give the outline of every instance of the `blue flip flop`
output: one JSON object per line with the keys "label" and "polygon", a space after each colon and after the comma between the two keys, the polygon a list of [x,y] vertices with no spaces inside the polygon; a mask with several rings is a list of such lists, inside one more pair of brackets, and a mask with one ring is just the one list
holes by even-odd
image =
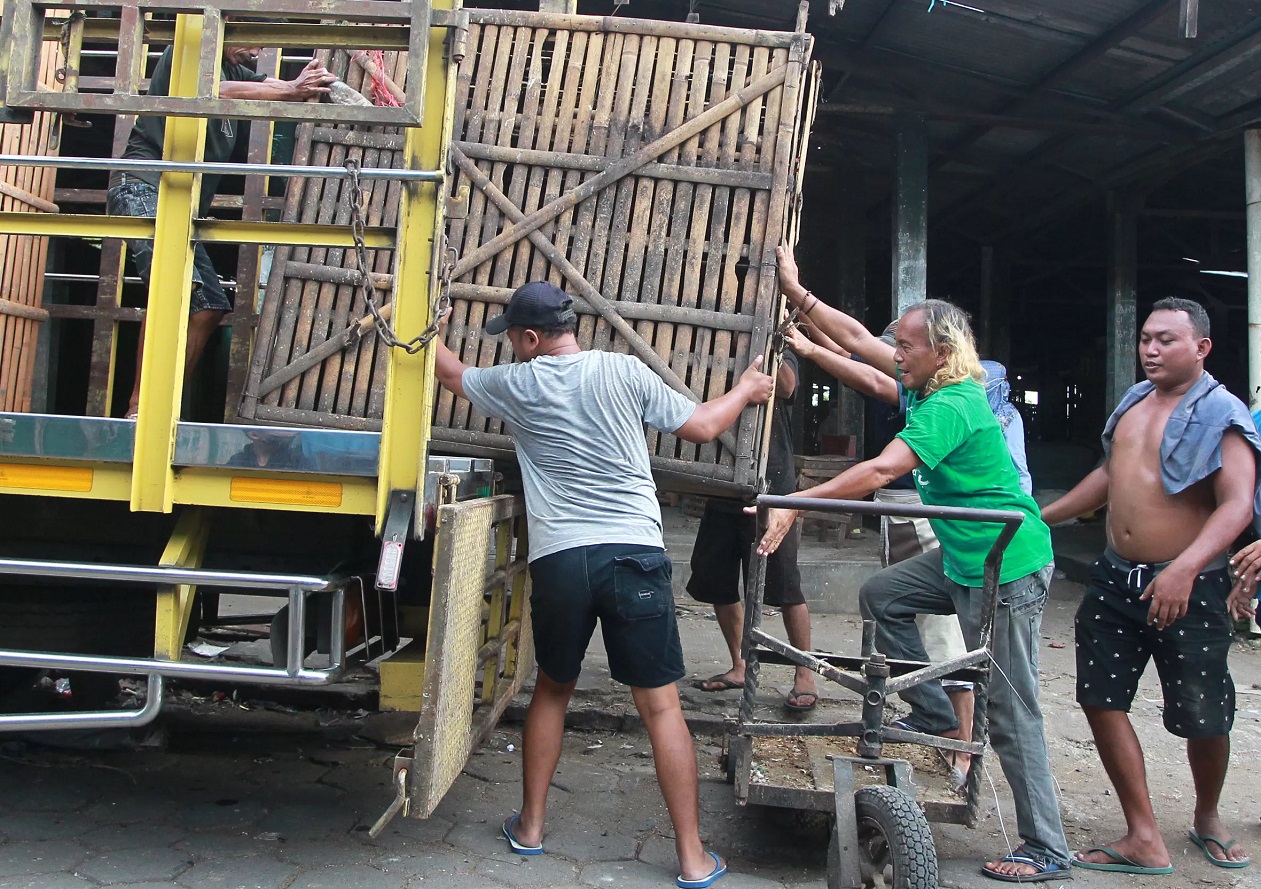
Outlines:
{"label": "blue flip flop", "polygon": [[502,826],[503,837],[508,841],[513,852],[520,855],[534,856],[544,854],[542,845],[529,846],[521,843],[517,840],[513,832],[513,828],[520,818],[520,814],[515,814],[505,820]]}
{"label": "blue flip flop", "polygon": [[703,889],[710,886],[727,873],[728,869],[717,854],[711,851],[707,853],[714,861],[714,869],[705,877],[695,880],[687,880],[680,874],[676,879],[676,885],[682,889]]}
{"label": "blue flip flop", "polygon": [[1237,841],[1233,839],[1225,842],[1210,834],[1199,834],[1193,830],[1189,830],[1188,835],[1193,843],[1200,848],[1207,860],[1215,866],[1223,868],[1240,868],[1247,867],[1250,863],[1250,858],[1235,860],[1219,858],[1213,855],[1207,845],[1210,841],[1215,844],[1225,852],[1237,845]]}
{"label": "blue flip flop", "polygon": [[992,870],[985,866],[981,866],[981,873],[985,876],[998,881],[1017,883],[1028,883],[1072,879],[1070,867],[1053,861],[1035,857],[1018,850],[998,860],[1002,863],[1025,865],[1037,869],[1031,874],[1007,874]]}

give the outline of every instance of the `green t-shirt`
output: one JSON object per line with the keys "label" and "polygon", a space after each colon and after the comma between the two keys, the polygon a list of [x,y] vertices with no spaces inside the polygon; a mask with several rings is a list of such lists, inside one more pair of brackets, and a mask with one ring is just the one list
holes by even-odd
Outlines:
{"label": "green t-shirt", "polygon": [[[930,505],[1020,511],[1027,515],[1003,556],[1000,580],[1004,584],[1035,572],[1053,560],[1049,531],[1034,500],[1021,490],[1018,476],[1001,429],[988,404],[983,386],[972,380],[947,386],[926,397],[909,392],[905,427],[898,435],[924,463],[912,473],[923,503]],[[985,559],[1002,526],[998,524],[933,519],[931,524],[941,544],[946,575],[954,582],[971,587],[982,586]]]}

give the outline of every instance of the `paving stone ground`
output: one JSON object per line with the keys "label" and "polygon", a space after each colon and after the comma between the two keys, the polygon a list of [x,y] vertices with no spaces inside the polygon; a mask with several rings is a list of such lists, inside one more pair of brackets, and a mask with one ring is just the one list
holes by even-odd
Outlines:
{"label": "paving stone ground", "polygon": [[[495,889],[499,887],[669,887],[676,872],[671,829],[657,787],[646,737],[638,728],[628,694],[611,682],[598,641],[588,658],[551,798],[547,854],[529,859],[513,855],[500,837],[499,823],[519,805],[520,726],[509,718],[477,753],[429,820],[397,819],[375,840],[367,829],[390,802],[393,749],[344,733],[242,731],[228,719],[168,723],[165,749],[77,751],[0,738],[0,889],[159,889]],[[826,884],[827,821],[817,815],[737,804],[722,767],[719,729],[737,706],[736,693],[706,694],[684,685],[684,706],[697,739],[701,778],[702,832],[708,846],[729,859],[732,872],[719,889],[822,889]],[[1059,580],[1045,614],[1042,652],[1042,703],[1071,846],[1104,844],[1123,833],[1123,821],[1073,697],[1072,616],[1081,587]],[[1159,685],[1148,675],[1142,683],[1132,716],[1145,747],[1154,800],[1178,873],[1162,880],[1078,873],[1078,884],[1113,887],[1217,885],[1261,888],[1261,866],[1240,872],[1212,869],[1186,839],[1193,797],[1182,745],[1162,730]],[[1239,702],[1223,815],[1242,841],[1261,856],[1261,773],[1261,651],[1242,641],[1231,654]],[[977,864],[1017,843],[1011,801],[997,764],[992,762],[977,829],[933,824],[943,888],[968,889],[998,885],[978,875]],[[688,666],[694,677],[708,676],[726,666],[716,623],[696,604],[680,601],[680,623]],[[854,653],[860,630],[855,616],[825,615],[815,622],[816,647]],[[766,668],[758,712],[782,720],[779,704],[792,678],[786,668]],[[853,699],[831,686],[812,720],[835,721]]]}

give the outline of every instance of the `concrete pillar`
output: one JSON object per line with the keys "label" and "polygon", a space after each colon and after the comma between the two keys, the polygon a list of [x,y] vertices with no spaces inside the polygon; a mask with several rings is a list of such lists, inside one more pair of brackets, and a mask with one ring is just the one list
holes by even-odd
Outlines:
{"label": "concrete pillar", "polygon": [[892,278],[892,309],[895,317],[899,317],[910,306],[924,299],[926,295],[927,241],[927,182],[928,178],[927,129],[925,119],[918,115],[901,115],[894,122],[895,173],[893,185]]}
{"label": "concrete pillar", "polygon": [[[863,321],[866,310],[866,261],[867,249],[865,176],[852,160],[847,160],[839,167],[836,197],[838,237],[837,257],[839,262],[838,276],[841,311]],[[855,436],[855,453],[863,455],[865,428],[865,402],[861,395],[842,386],[839,409],[839,433]]]}
{"label": "concrete pillar", "polygon": [[1105,410],[1109,413],[1114,409],[1127,389],[1137,381],[1137,213],[1142,200],[1133,194],[1113,192],[1108,195],[1108,300]]}
{"label": "concrete pillar", "polygon": [[1261,129],[1245,130],[1245,167],[1247,231],[1248,309],[1247,319],[1248,327],[1247,345],[1249,409],[1254,410],[1261,405]]}
{"label": "concrete pillar", "polygon": [[981,249],[981,308],[976,331],[981,356],[1007,364],[1010,354],[1010,317],[1011,307],[1010,254],[1007,248],[984,245]]}

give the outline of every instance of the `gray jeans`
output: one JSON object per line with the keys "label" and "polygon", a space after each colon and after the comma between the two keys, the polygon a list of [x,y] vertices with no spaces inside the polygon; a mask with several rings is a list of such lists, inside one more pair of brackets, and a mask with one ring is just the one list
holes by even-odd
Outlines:
{"label": "gray jeans", "polygon": [[[1052,562],[1034,573],[1000,586],[991,647],[993,658],[989,688],[989,738],[1014,796],[1018,830],[1026,852],[1067,865],[1069,854],[1052,777],[1039,702],[1039,646],[1041,618],[1054,566]],[[945,576],[940,548],[884,569],[864,584],[859,595],[863,618],[877,621],[876,648],[891,658],[928,661],[915,621],[916,614],[957,614],[969,649],[978,646],[981,614],[981,589],[961,586]],[[958,726],[953,709],[938,681],[919,685],[901,694],[912,709],[910,721],[930,734],[948,731]]]}

